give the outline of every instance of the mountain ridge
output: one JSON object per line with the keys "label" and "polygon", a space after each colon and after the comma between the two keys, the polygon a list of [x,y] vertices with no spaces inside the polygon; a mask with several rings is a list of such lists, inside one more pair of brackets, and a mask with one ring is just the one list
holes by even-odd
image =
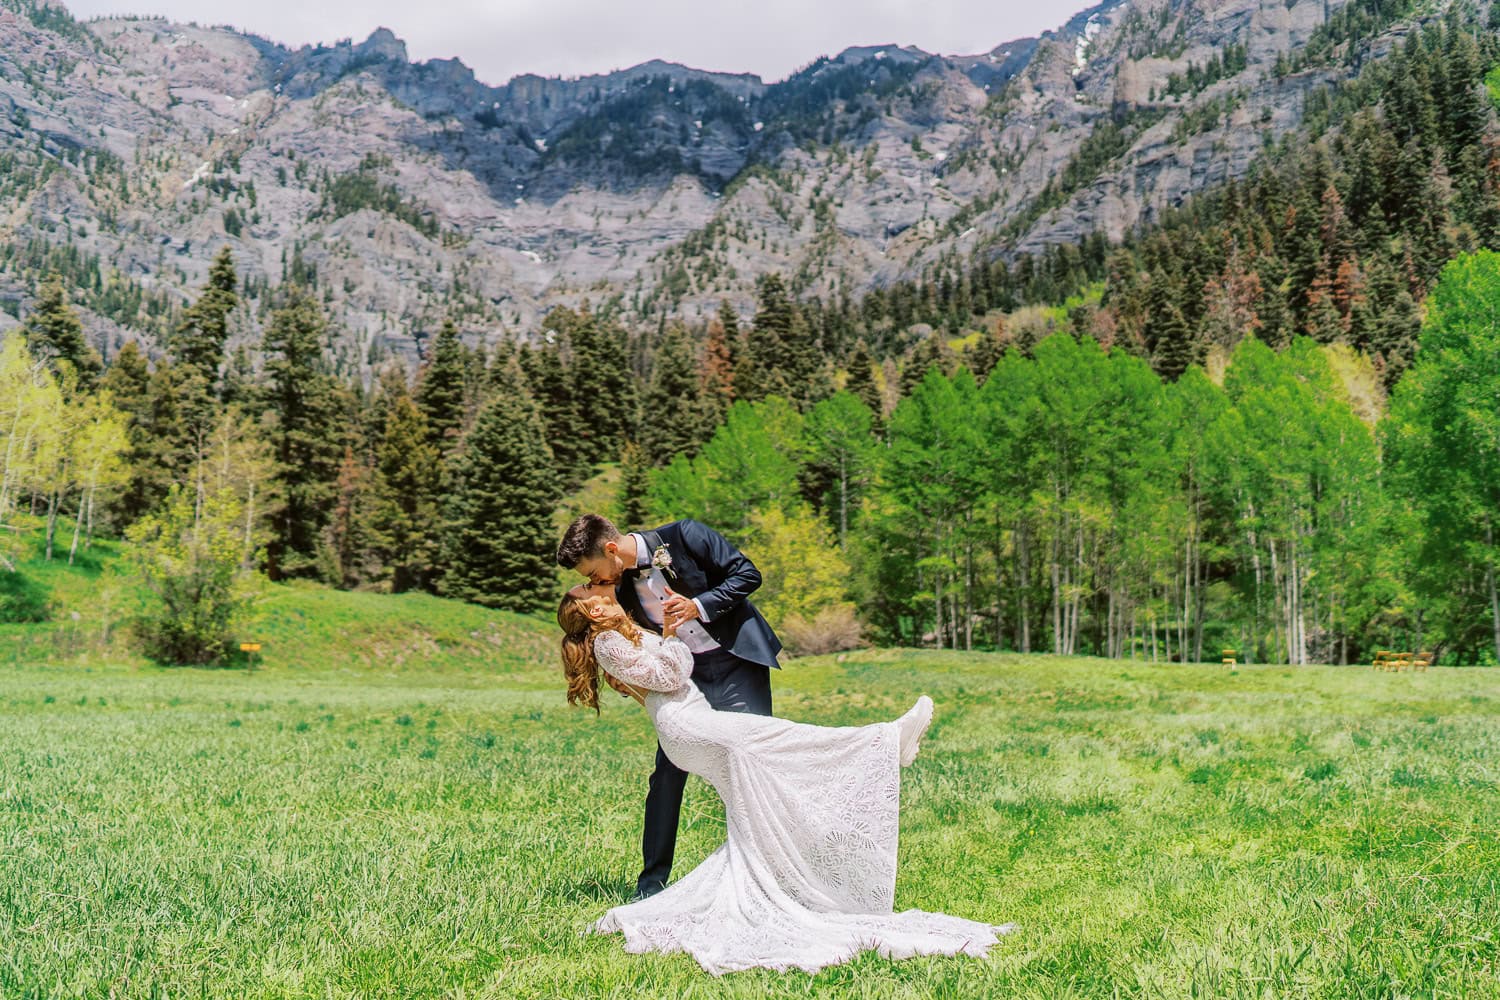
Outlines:
{"label": "mountain ridge", "polygon": [[[335,354],[345,366],[367,371],[390,353],[409,356],[448,313],[476,340],[528,333],[551,307],[590,301],[630,318],[707,316],[723,298],[747,315],[757,274],[781,271],[798,294],[833,299],[932,275],[956,261],[1038,251],[1101,231],[1114,241],[1205,187],[1243,175],[1265,144],[1299,126],[1309,94],[1352,75],[1342,62],[1275,71],[1347,4],[1309,0],[1106,0],[1036,38],[1013,40],[973,56],[942,56],[900,46],[854,46],[770,84],[751,74],[722,74],[660,61],[572,80],[521,74],[495,88],[456,59],[409,62],[404,42],[382,27],[363,40],[291,49],[254,35],[150,19],[71,20],[61,5],[9,0],[0,7],[0,153],[15,162],[12,183],[0,190],[0,239],[36,249],[0,262],[0,306],[21,315],[42,265],[66,252],[92,260],[99,289],[84,297],[90,332],[107,354],[128,338],[160,345],[173,308],[191,296],[218,247],[229,244],[251,300],[290,275],[316,276],[342,328]],[[237,318],[239,340],[256,340],[258,316],[248,305]],[[1202,70],[1229,51],[1236,69],[1204,83]],[[113,286],[125,305],[99,308]]]}

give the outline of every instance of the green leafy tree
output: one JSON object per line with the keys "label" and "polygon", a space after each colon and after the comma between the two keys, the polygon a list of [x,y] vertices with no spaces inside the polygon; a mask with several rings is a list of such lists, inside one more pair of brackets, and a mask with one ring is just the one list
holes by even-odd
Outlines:
{"label": "green leafy tree", "polygon": [[[1420,586],[1437,611],[1443,636],[1462,657],[1473,657],[1488,645],[1500,662],[1500,569],[1500,387],[1500,254],[1485,250],[1455,258],[1444,270],[1429,300],[1418,357],[1398,386],[1384,431],[1392,488],[1414,510],[1420,530],[1411,548]],[[1474,627],[1484,621],[1489,629]]]}
{"label": "green leafy tree", "polygon": [[235,633],[252,595],[252,576],[242,559],[241,504],[231,493],[215,493],[201,506],[192,492],[174,485],[161,508],[140,519],[128,532],[136,572],[148,596],[133,628],[147,655],[161,664],[201,665],[222,662],[231,651]]}
{"label": "green leafy tree", "polygon": [[706,521],[732,537],[748,528],[752,514],[776,507],[787,510],[801,502],[798,481],[802,418],[788,400],[770,396],[759,403],[736,402],[727,413],[725,421],[694,459],[679,455],[651,476],[650,508],[669,519],[691,517]]}
{"label": "green leafy tree", "polygon": [[840,549],[846,549],[852,517],[857,513],[864,491],[870,480],[877,459],[873,414],[863,401],[849,391],[842,391],[818,403],[808,412],[804,428],[805,460],[803,475],[806,491],[811,494],[833,529]]}
{"label": "green leafy tree", "polygon": [[789,509],[773,506],[753,514],[743,536],[743,547],[762,574],[764,582],[756,594],[756,604],[778,629],[790,622],[800,634],[821,619],[825,625],[852,618],[853,609],[846,592],[851,567],[834,542],[826,525],[805,505],[792,505]]}

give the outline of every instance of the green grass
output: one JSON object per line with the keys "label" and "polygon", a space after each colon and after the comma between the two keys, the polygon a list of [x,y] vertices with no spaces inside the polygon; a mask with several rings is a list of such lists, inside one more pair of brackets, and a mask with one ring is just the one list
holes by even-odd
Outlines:
{"label": "green grass", "polygon": [[[898,904],[1020,925],[986,960],[936,958],[891,963],[872,955],[818,974],[704,976],[687,956],[625,956],[618,940],[579,932],[631,890],[653,737],[641,711],[610,697],[601,718],[564,706],[548,622],[432,598],[269,587],[243,636],[266,643],[260,670],[161,670],[129,652],[119,628],[136,596],[113,544],[100,543],[74,568],[28,559],[25,574],[55,607],[52,624],[0,627],[0,997],[1318,997],[1500,997],[1500,804],[1500,674],[1476,668],[1389,675],[1359,668],[1159,667],[1099,660],[887,651],[794,662],[775,678],[778,715],[836,725],[894,717],[922,690],[936,698],[938,718],[904,787]],[[679,875],[723,841],[723,814],[711,790],[692,780],[679,843]]]}
{"label": "green grass", "polygon": [[[267,639],[269,648],[331,649],[342,631],[352,652],[331,666],[288,656],[257,672],[31,664],[0,666],[0,996],[453,997],[1157,997],[1498,997],[1500,695],[1492,672],[1476,669],[1393,675],[1354,668],[1164,668],[1078,659],[898,652],[793,662],[776,680],[779,715],[836,725],[892,717],[921,689],[937,698],[938,717],[905,787],[897,904],[1020,925],[986,961],[940,958],[890,962],[871,955],[815,976],[750,972],[712,980],[685,956],[625,956],[618,940],[579,932],[632,886],[652,736],[642,712],[610,698],[601,719],[563,705],[545,634],[519,620],[443,602],[289,590]],[[723,817],[710,789],[691,781],[679,848],[679,875],[723,840]],[[484,623],[514,640],[491,657]],[[375,653],[374,619],[398,639]]]}

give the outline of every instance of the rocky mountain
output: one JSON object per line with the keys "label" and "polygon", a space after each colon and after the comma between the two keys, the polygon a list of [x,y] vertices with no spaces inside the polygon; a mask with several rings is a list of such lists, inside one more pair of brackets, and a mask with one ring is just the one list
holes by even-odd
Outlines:
{"label": "rocky mountain", "polygon": [[[525,76],[491,87],[456,59],[411,63],[401,40],[383,28],[362,42],[292,49],[233,30],[130,17],[78,23],[54,0],[0,0],[0,326],[23,315],[41,273],[59,269],[74,282],[92,334],[108,356],[128,337],[159,343],[176,309],[196,292],[217,249],[230,245],[247,294],[238,336],[256,336],[258,299],[287,276],[314,277],[339,326],[339,363],[358,371],[392,353],[411,356],[447,312],[474,338],[534,332],[550,307],[588,300],[632,318],[711,313],[725,297],[748,314],[755,276],[778,270],[799,295],[850,296],[977,256],[1025,253],[1101,231],[1114,240],[1204,187],[1246,173],[1260,150],[1300,124],[1314,94],[1387,51],[1411,26],[1363,0],[1107,0],[1039,38],[1010,41],[973,56],[942,56],[899,45],[852,48],[776,82],[655,62],[578,80]],[[1421,5],[1422,17],[1439,17],[1446,3]]]}

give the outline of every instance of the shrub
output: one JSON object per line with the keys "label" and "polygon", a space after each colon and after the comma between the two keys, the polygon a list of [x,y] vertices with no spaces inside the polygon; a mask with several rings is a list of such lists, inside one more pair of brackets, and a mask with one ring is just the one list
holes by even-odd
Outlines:
{"label": "shrub", "polygon": [[193,495],[175,486],[160,510],[141,519],[130,529],[129,538],[135,545],[133,558],[148,597],[133,627],[146,655],[159,663],[204,665],[222,662],[230,650],[232,634],[251,597],[246,585],[254,578],[247,568],[254,555],[245,551],[242,504],[228,491],[207,498],[196,506]]}
{"label": "shrub", "polygon": [[796,656],[812,656],[854,649],[863,646],[862,628],[852,604],[841,602],[820,610],[810,622],[797,613],[787,615],[777,630],[789,654]]}
{"label": "shrub", "polygon": [[48,621],[51,616],[52,608],[48,590],[36,581],[19,572],[0,569],[0,623],[31,623]]}

